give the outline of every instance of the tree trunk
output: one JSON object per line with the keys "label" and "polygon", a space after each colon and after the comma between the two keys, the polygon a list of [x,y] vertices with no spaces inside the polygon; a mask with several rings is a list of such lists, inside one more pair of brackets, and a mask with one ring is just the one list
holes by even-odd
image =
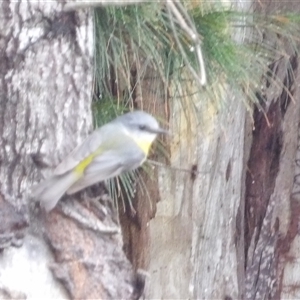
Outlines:
{"label": "tree trunk", "polygon": [[[297,280],[299,272],[299,265],[297,261],[300,255],[297,249],[299,242],[299,236],[297,227],[300,219],[298,194],[299,190],[298,183],[299,165],[298,167],[299,147],[300,93],[298,83],[300,79],[299,68],[299,61],[295,46],[281,36],[269,33],[264,36],[266,42],[280,50],[277,59],[270,65],[270,69],[276,74],[277,82],[270,81],[265,83],[265,87],[259,95],[265,102],[265,112],[254,110],[254,122],[253,139],[247,168],[244,229],[245,237],[245,277],[246,275],[244,298],[249,299],[298,299],[300,295],[299,281]],[[280,11],[299,11],[299,6],[292,1],[278,2],[274,1],[268,2],[262,1],[259,6],[260,11],[269,14]],[[277,83],[282,82],[284,87]]]}
{"label": "tree trunk", "polygon": [[1,49],[0,54],[0,153],[1,157],[0,180],[1,186],[0,209],[1,220],[0,229],[0,298],[47,298],[116,299],[132,297],[134,280],[131,266],[123,253],[121,234],[107,195],[101,187],[92,191],[101,197],[99,204],[85,196],[85,201],[71,200],[60,201],[65,203],[48,214],[42,212],[30,196],[31,185],[50,175],[50,170],[92,130],[91,98],[93,71],[92,67],[93,55],[93,33],[91,13],[87,11],[73,12],[64,12],[62,1],[39,1],[17,2],[7,0],[2,2],[0,6]]}
{"label": "tree trunk", "polygon": [[[138,226],[133,222],[129,237],[128,248],[137,252],[131,259],[136,267],[146,268],[150,274],[146,291],[146,299],[300,299],[298,254],[299,193],[299,115],[299,91],[298,58],[292,45],[280,36],[275,35],[264,37],[281,53],[270,67],[277,76],[277,83],[265,82],[260,96],[265,102],[263,111],[255,109],[252,116],[247,116],[241,100],[234,96],[224,99],[227,107],[217,110],[213,106],[198,107],[198,120],[189,105],[193,101],[191,96],[186,99],[172,99],[170,126],[173,134],[170,149],[170,165],[190,170],[180,172],[169,169],[158,169],[158,188],[153,192],[158,202],[151,210],[145,204],[145,198],[140,195],[137,200]],[[274,12],[274,6],[282,10],[297,11],[294,2],[272,3],[268,2],[269,6],[260,0],[264,14]]]}

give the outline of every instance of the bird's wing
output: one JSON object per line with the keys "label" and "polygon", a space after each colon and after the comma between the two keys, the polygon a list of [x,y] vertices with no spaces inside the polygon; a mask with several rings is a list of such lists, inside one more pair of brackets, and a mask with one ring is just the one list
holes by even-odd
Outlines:
{"label": "bird's wing", "polygon": [[[109,150],[101,155],[97,156],[93,161],[86,169],[84,175],[77,181],[68,189],[67,194],[72,194],[81,190],[96,183],[115,177],[119,175],[123,172],[129,170],[134,169],[141,165],[145,158],[146,157],[143,151],[138,148],[134,142],[127,141],[126,146],[122,150],[121,155],[119,151]],[[125,151],[128,149],[130,152]]]}
{"label": "bird's wing", "polygon": [[85,188],[94,184],[119,175],[124,169],[122,162],[122,158],[112,153],[106,153],[101,156],[101,159],[95,160],[93,162],[90,166],[86,168],[84,176],[83,176],[68,189],[67,194],[72,194],[77,192]]}
{"label": "bird's wing", "polygon": [[105,149],[110,149],[117,146],[119,140],[118,135],[124,135],[122,126],[117,127],[117,124],[112,125],[110,122],[91,133],[83,142],[83,143],[78,146],[58,165],[54,171],[54,175],[61,175],[71,170],[77,166],[81,162],[92,154],[97,150],[101,152],[101,148],[103,148],[102,152],[107,150]]}

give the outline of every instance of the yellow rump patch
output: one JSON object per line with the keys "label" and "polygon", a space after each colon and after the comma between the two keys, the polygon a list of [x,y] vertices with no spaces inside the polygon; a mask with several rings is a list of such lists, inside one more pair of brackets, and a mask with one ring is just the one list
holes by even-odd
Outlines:
{"label": "yellow rump patch", "polygon": [[75,171],[75,172],[79,174],[83,174],[86,168],[87,168],[94,158],[95,155],[93,154],[89,156],[83,160],[76,166]]}
{"label": "yellow rump patch", "polygon": [[87,167],[88,167],[95,157],[101,153],[102,151],[102,149],[100,148],[93,153],[81,161],[75,168],[75,173],[82,175]]}

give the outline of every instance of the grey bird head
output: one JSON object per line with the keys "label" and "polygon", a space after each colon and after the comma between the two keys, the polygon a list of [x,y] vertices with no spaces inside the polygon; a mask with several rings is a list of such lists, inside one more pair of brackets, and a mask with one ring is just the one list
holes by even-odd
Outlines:
{"label": "grey bird head", "polygon": [[121,123],[130,130],[138,131],[139,132],[148,133],[156,136],[156,135],[161,133],[163,134],[167,134],[168,132],[160,127],[157,121],[154,117],[147,113],[142,111],[135,111],[133,112],[127,113],[115,119],[116,122],[120,122]]}

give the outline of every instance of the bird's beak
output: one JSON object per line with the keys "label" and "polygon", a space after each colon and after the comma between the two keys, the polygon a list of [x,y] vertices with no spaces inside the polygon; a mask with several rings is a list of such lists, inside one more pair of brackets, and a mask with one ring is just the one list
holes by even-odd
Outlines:
{"label": "bird's beak", "polygon": [[158,134],[165,134],[170,135],[170,132],[164,129],[160,128],[157,129],[153,131]]}
{"label": "bird's beak", "polygon": [[167,130],[160,128],[147,128],[146,130],[151,133],[158,134],[165,134],[170,135],[170,132]]}

